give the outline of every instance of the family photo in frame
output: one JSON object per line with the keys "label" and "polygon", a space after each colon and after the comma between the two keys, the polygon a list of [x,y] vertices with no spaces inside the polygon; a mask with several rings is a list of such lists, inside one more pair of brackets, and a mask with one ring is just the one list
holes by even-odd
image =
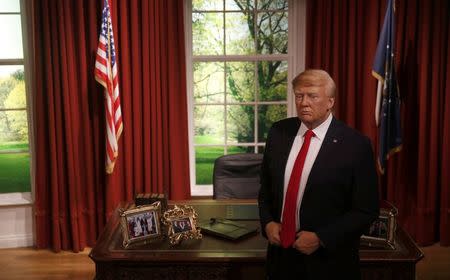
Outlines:
{"label": "family photo in frame", "polygon": [[128,226],[128,231],[130,238],[134,238],[138,237],[158,234],[156,222],[155,217],[156,215],[154,211],[140,213],[126,217]]}
{"label": "family photo in frame", "polygon": [[192,221],[190,217],[179,217],[181,218],[172,220],[172,225],[174,234],[175,233],[179,233],[188,231],[192,231]]}
{"label": "family photo in frame", "polygon": [[130,244],[146,242],[153,239],[161,237],[160,217],[161,209],[161,204],[159,201],[150,205],[134,207],[126,210],[121,213],[121,223],[123,234],[123,244],[126,249]]}
{"label": "family photo in frame", "polygon": [[173,245],[179,244],[181,241],[191,239],[201,239],[202,235],[200,232],[200,228],[198,228],[197,221],[198,215],[192,206],[182,205],[174,205],[173,209],[165,211],[162,217],[162,222],[166,227],[166,232],[169,239],[170,244]]}

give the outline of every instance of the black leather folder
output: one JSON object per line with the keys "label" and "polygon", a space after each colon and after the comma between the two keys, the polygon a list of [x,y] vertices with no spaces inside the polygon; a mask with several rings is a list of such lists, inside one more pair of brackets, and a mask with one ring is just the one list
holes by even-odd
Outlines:
{"label": "black leather folder", "polygon": [[205,234],[222,238],[230,240],[239,240],[255,234],[259,231],[257,226],[251,226],[231,220],[218,218],[212,218],[208,221],[205,221],[200,223],[201,232]]}

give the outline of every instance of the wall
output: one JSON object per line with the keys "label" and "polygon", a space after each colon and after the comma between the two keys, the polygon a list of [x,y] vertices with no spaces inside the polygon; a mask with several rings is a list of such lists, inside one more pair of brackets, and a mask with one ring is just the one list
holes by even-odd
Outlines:
{"label": "wall", "polygon": [[30,193],[9,193],[0,195],[0,248],[7,248],[26,247],[33,246],[34,242],[32,211],[32,207],[33,207]]}

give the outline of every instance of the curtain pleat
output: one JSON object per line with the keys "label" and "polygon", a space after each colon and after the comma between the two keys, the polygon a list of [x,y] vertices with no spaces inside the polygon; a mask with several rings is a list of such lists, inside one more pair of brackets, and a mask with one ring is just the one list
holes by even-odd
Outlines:
{"label": "curtain pleat", "polygon": [[[187,107],[183,20],[183,1],[113,1],[113,16],[116,45],[119,55],[119,76],[124,130],[119,143],[119,156],[113,175],[107,176],[104,171],[105,141],[103,89],[92,79],[102,6],[102,1],[41,0],[31,3],[32,32],[33,68],[33,107],[35,126],[35,210],[37,247],[79,251],[94,244],[108,217],[120,201],[131,201],[137,192],[167,192],[171,199],[189,199],[189,177]],[[416,1],[397,1],[397,70],[402,102],[402,114],[403,150],[389,160],[385,176],[381,177],[380,192],[383,198],[393,202],[399,209],[398,222],[423,246],[437,241],[450,246],[450,103],[450,27],[449,3],[445,1]],[[369,136],[377,148],[377,128],[374,121],[376,82],[370,75],[374,55],[385,12],[386,1],[379,0],[365,1],[350,0],[344,1],[318,0],[308,1],[307,16],[306,67],[327,69],[336,81],[338,92],[335,110],[336,116]]]}
{"label": "curtain pleat", "polygon": [[[382,198],[394,203],[399,209],[398,222],[422,245],[428,245],[438,241],[443,245],[450,245],[450,153],[448,145],[450,141],[450,60],[449,45],[450,7],[448,1],[443,0],[431,1],[403,1],[396,1],[397,32],[396,37],[396,66],[402,103],[401,107],[403,144],[401,152],[393,155],[387,164],[386,174],[380,177],[380,193]],[[306,68],[322,68],[328,71],[335,80],[338,90],[335,112],[337,117],[369,136],[377,150],[378,132],[374,118],[374,112],[376,93],[376,81],[371,75],[371,69],[379,35],[383,22],[387,1],[381,0],[362,1],[352,0],[338,1],[326,0],[308,1],[307,10]]]}
{"label": "curtain pleat", "polygon": [[124,129],[119,142],[119,155],[113,174],[105,175],[105,109],[103,88],[95,81],[93,75],[103,1],[41,0],[30,3],[33,21],[31,34],[35,39],[29,49],[33,50],[33,106],[35,126],[36,160],[35,193],[36,243],[38,248],[52,247],[55,251],[71,249],[76,252],[94,244],[107,219],[121,201],[132,201],[136,194],[142,192],[166,192],[170,199],[188,199],[190,195],[186,83],[183,18],[183,1],[112,1],[112,16],[118,57],[120,93]]}

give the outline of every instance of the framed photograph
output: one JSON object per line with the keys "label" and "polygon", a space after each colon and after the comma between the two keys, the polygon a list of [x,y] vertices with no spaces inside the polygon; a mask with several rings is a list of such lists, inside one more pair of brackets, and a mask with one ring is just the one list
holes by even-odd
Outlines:
{"label": "framed photograph", "polygon": [[173,229],[173,233],[177,234],[178,233],[187,232],[192,231],[193,227],[193,222],[191,217],[187,216],[185,217],[181,217],[177,219],[173,219],[171,222],[172,227]]}
{"label": "framed photograph", "polygon": [[121,223],[123,234],[123,244],[125,248],[135,243],[144,243],[153,239],[160,238],[162,235],[160,223],[161,205],[159,201],[150,205],[134,207],[121,212]]}
{"label": "framed photograph", "polygon": [[182,205],[181,206],[175,205],[173,209],[165,211],[162,217],[162,223],[166,226],[167,234],[169,238],[170,244],[175,245],[180,243],[181,241],[189,239],[201,239],[202,235],[200,232],[200,228],[198,228],[198,216],[196,212],[192,206]]}
{"label": "framed photograph", "polygon": [[388,208],[381,208],[379,217],[373,222],[368,230],[362,235],[360,240],[362,245],[370,247],[382,248],[389,249],[395,249],[395,239],[396,221],[397,209],[392,205]]}

